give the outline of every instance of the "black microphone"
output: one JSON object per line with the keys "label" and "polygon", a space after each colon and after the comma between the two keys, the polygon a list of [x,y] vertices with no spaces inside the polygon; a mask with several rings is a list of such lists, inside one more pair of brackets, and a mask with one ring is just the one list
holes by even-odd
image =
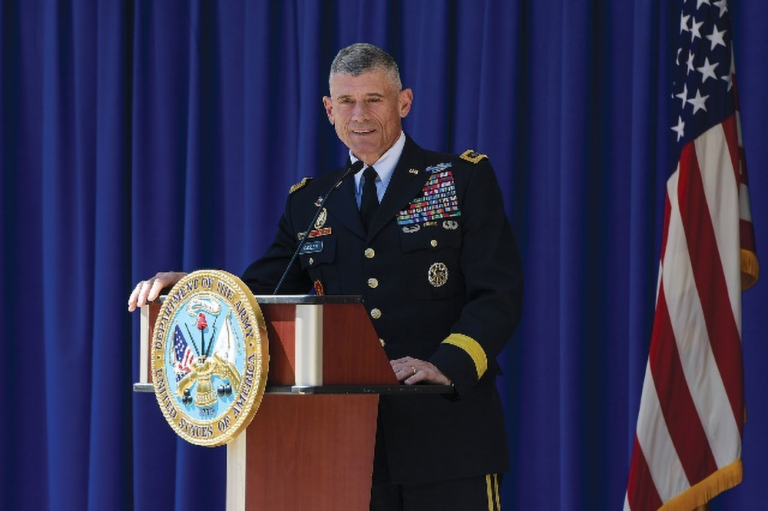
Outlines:
{"label": "black microphone", "polygon": [[317,210],[304,233],[291,259],[272,294],[276,296],[280,288],[290,269],[296,258],[307,241],[310,233],[326,201],[333,191],[338,188],[347,177],[358,172],[363,168],[364,164],[363,160],[359,160],[350,165],[346,171],[342,176],[329,190],[319,203]]}

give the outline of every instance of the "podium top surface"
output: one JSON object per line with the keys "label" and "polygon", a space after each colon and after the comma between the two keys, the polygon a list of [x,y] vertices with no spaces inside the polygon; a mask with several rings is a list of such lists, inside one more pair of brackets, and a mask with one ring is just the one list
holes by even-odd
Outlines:
{"label": "podium top surface", "polygon": [[321,296],[315,295],[255,295],[256,301],[260,304],[315,304],[319,305],[326,304],[354,304],[363,303],[361,295],[325,295]]}
{"label": "podium top surface", "polygon": [[[265,394],[294,395],[361,394],[406,394],[415,395],[436,394],[447,395],[455,393],[453,387],[449,385],[436,385],[426,384],[412,385],[401,384],[397,385],[330,385],[312,386],[266,385]],[[152,383],[137,383],[133,383],[133,391],[137,393],[155,393],[155,388]]]}
{"label": "podium top surface", "polygon": [[[312,305],[335,304],[359,304],[363,303],[362,296],[358,295],[325,295],[321,296],[315,295],[254,295],[258,304],[287,304]],[[154,303],[161,303],[166,300],[167,295],[161,295]]]}

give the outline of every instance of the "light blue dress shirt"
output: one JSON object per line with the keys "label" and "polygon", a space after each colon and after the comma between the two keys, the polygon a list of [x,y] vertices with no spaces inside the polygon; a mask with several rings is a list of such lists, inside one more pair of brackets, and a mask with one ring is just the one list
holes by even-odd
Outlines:
{"label": "light blue dress shirt", "polygon": [[[379,176],[376,182],[377,194],[379,203],[381,203],[388,185],[404,148],[406,138],[403,131],[391,148],[386,151],[373,166]],[[355,193],[358,209],[361,203],[364,180],[363,176],[366,166],[362,170],[354,175],[355,183]],[[350,152],[350,160],[352,164],[359,160]]]}

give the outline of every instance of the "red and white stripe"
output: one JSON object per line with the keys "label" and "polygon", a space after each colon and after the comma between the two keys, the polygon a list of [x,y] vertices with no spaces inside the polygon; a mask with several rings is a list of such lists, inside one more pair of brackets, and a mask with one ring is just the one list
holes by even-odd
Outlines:
{"label": "red and white stripe", "polygon": [[186,347],[183,355],[182,360],[176,362],[175,371],[178,373],[187,373],[191,371],[192,365],[195,359],[194,355],[190,348]]}
{"label": "red and white stripe", "polygon": [[663,509],[692,509],[741,481],[741,442],[744,413],[741,330],[742,259],[745,240],[754,255],[754,238],[743,240],[746,231],[752,234],[746,175],[737,120],[735,115],[711,129],[683,148],[677,169],[668,181],[656,309],[624,509],[634,511]]}

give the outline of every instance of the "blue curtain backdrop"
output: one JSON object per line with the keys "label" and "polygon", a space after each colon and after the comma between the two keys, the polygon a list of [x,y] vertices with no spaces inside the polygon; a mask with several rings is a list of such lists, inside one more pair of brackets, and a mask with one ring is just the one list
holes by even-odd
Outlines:
{"label": "blue curtain backdrop", "polygon": [[[675,3],[658,0],[260,1],[74,1],[4,0],[0,5],[0,185],[2,389],[0,508],[17,510],[179,510],[224,508],[225,450],[195,447],[178,440],[165,422],[152,395],[131,393],[137,378],[138,318],[125,312],[131,285],[159,270],[223,268],[238,274],[268,246],[291,184],[341,165],[346,154],[325,117],[320,99],[327,91],[327,69],[338,48],[362,40],[387,48],[399,60],[404,84],[414,89],[416,102],[404,128],[425,148],[458,152],[471,148],[489,154],[497,172],[525,263],[526,289],[523,323],[500,358],[506,376],[498,382],[504,397],[512,465],[502,487],[504,509],[615,510],[622,506],[652,323],[665,181],[670,172],[668,100],[671,89],[669,71],[679,24]],[[768,238],[768,66],[768,4],[762,0],[732,1],[731,5],[743,127],[758,248],[765,269]],[[713,509],[762,509],[768,500],[768,370],[768,284],[761,282],[743,296],[743,337],[748,420],[744,435],[745,482],[714,501]]]}

